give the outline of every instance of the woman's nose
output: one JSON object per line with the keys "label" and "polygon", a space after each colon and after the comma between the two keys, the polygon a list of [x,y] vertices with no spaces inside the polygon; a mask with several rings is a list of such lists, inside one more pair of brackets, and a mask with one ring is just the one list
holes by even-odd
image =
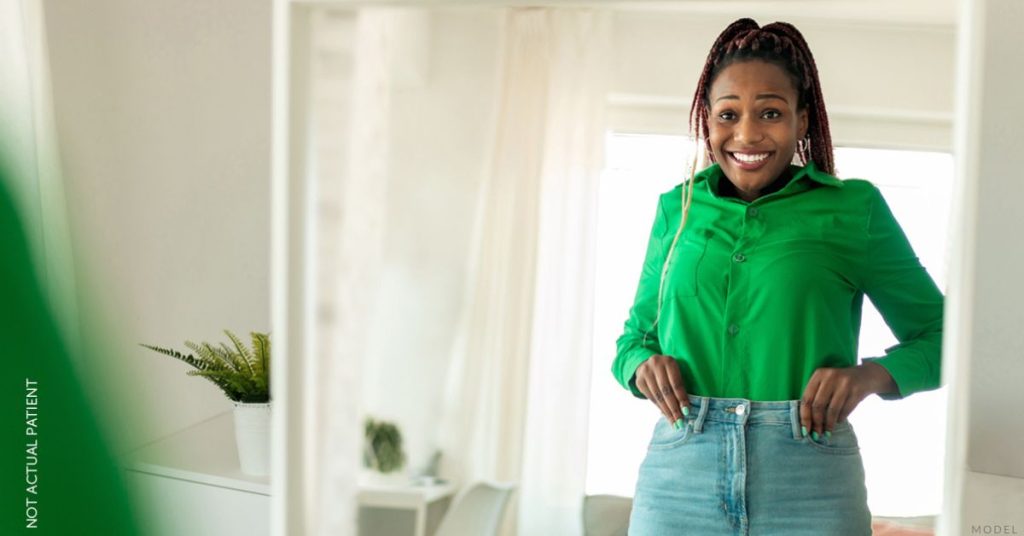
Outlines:
{"label": "woman's nose", "polygon": [[734,138],[739,142],[746,144],[753,144],[759,142],[763,137],[763,133],[757,121],[744,117],[738,122],[734,131]]}

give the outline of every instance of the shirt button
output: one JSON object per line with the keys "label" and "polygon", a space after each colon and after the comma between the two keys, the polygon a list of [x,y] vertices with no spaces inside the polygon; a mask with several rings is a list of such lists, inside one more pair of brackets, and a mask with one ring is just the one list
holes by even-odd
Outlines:
{"label": "shirt button", "polygon": [[748,216],[753,217],[757,217],[759,213],[759,211],[757,207],[748,207],[747,212]]}
{"label": "shirt button", "polygon": [[739,329],[738,325],[734,324],[730,324],[728,328],[728,332],[733,335],[737,334],[739,330]]}
{"label": "shirt button", "polygon": [[733,257],[734,262],[744,262],[746,258],[744,254],[740,253],[736,253]]}

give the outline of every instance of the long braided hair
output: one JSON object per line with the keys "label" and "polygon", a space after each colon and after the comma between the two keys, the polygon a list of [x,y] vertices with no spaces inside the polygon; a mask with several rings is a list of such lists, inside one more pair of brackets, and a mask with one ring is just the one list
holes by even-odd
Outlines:
{"label": "long braided hair", "polygon": [[695,91],[690,112],[690,132],[696,142],[688,183],[682,189],[682,214],[680,223],[662,267],[658,293],[658,303],[654,323],[644,335],[644,343],[649,332],[654,329],[660,317],[663,285],[669,262],[686,221],[690,205],[699,149],[699,139],[703,136],[705,156],[711,162],[715,161],[710,141],[708,122],[709,90],[717,75],[731,64],[742,61],[761,60],[780,66],[789,75],[798,94],[797,109],[808,109],[808,130],[806,136],[798,141],[796,152],[803,166],[812,160],[818,169],[834,175],[833,149],[829,126],[815,61],[803,36],[793,25],[783,22],[774,22],[761,27],[751,18],[742,18],[733,22],[720,33],[711,47]]}

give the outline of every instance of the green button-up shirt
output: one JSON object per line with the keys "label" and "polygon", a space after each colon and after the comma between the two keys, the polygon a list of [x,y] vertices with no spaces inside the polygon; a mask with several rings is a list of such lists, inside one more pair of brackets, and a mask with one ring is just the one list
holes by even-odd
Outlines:
{"label": "green button-up shirt", "polygon": [[898,392],[878,395],[889,401],[940,386],[943,295],[916,255],[878,188],[866,179],[837,179],[808,162],[805,166],[790,165],[788,184],[751,202],[722,194],[721,183],[728,180],[716,163],[696,174],[688,217],[665,275],[660,318],[654,327],[661,269],[680,222],[683,183],[660,196],[634,301],[618,342],[612,372],[617,381],[639,398],[645,398],[635,385],[636,368],[655,353],[672,356],[678,363],[688,394],[761,400],[800,399],[813,372],[819,368],[856,366],[863,297],[867,294],[899,341],[879,357],[865,357],[888,369],[898,387]]}

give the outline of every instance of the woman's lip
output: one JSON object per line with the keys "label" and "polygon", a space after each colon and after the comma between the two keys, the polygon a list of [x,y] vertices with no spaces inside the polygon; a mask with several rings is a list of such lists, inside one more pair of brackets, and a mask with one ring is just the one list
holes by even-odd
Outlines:
{"label": "woman's lip", "polygon": [[[741,169],[749,171],[753,171],[759,169],[768,163],[773,153],[771,151],[751,152],[741,152],[727,151],[727,153],[734,164]],[[735,158],[734,153],[745,154],[765,154],[769,155],[762,160],[757,162],[748,163]]]}

